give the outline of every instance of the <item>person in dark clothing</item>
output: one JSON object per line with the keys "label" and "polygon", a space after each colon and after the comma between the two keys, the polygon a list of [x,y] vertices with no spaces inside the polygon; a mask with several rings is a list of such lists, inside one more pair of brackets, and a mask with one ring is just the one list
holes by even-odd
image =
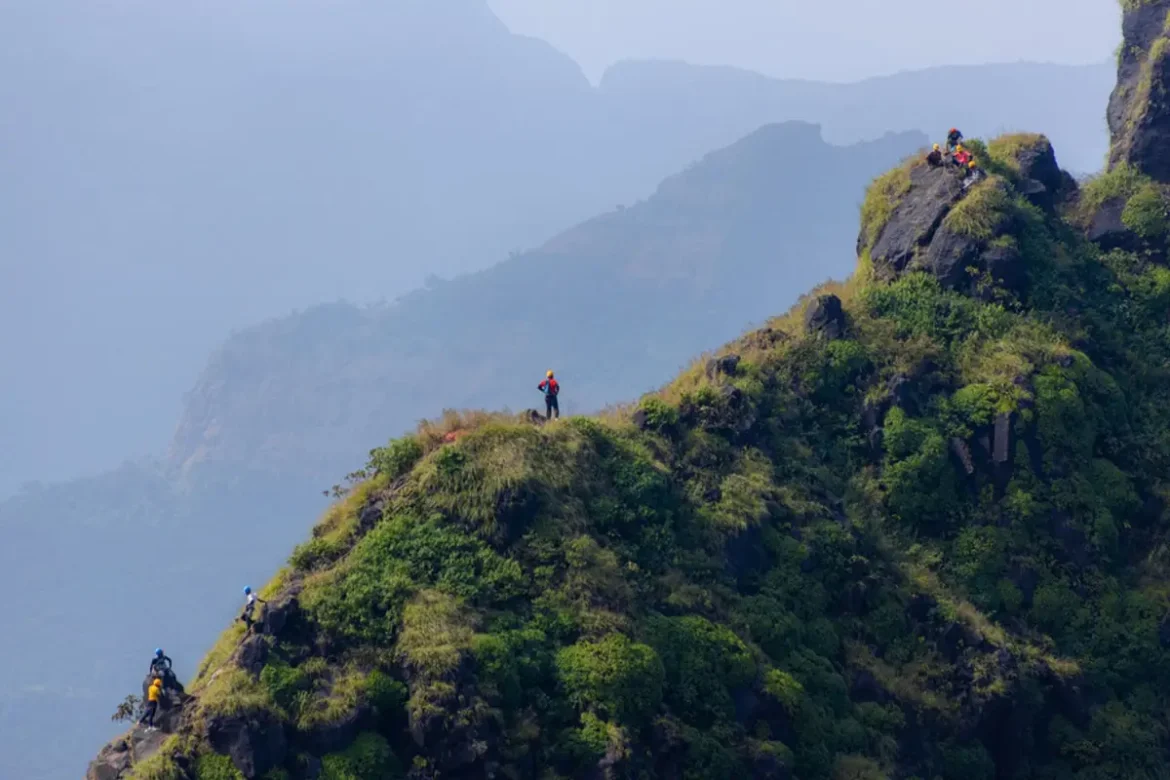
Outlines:
{"label": "person in dark clothing", "polygon": [[926,162],[932,167],[937,167],[942,164],[943,156],[939,144],[934,144],[931,152],[926,155]]}
{"label": "person in dark clothing", "polygon": [[559,407],[557,398],[559,393],[559,384],[554,377],[554,372],[550,369],[546,374],[546,380],[542,381],[538,386],[538,390],[544,391],[546,406],[546,420],[555,417],[559,419]]}
{"label": "person in dark clothing", "polygon": [[173,671],[172,666],[172,659],[165,655],[161,648],[156,648],[154,655],[150,663],[149,674],[162,679],[165,687],[176,691],[181,694],[184,693],[184,688]]}
{"label": "person in dark clothing", "polygon": [[947,151],[950,152],[954,151],[960,144],[963,139],[962,133],[957,128],[951,128],[947,137]]}

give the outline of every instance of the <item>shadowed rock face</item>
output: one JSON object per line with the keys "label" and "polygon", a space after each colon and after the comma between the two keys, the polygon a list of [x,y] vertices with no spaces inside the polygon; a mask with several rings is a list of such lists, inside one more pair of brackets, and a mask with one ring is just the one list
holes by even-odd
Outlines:
{"label": "shadowed rock face", "polygon": [[1170,104],[1167,100],[1166,86],[1170,83],[1170,33],[1167,29],[1167,21],[1170,16],[1170,0],[1144,0],[1123,11],[1123,43],[1118,65],[1118,80],[1109,102],[1107,116],[1111,137],[1110,168],[1128,162],[1159,182],[1170,183],[1170,155],[1165,151],[1170,140]]}
{"label": "shadowed rock face", "polygon": [[939,226],[953,205],[963,197],[962,178],[956,171],[947,167],[932,168],[921,164],[910,171],[911,189],[896,207],[891,217],[879,234],[871,250],[871,257],[875,270],[881,276],[893,278],[905,271],[921,250],[928,246]]}
{"label": "shadowed rock face", "polygon": [[[1001,177],[983,178],[973,183],[949,166],[933,168],[922,164],[909,170],[910,189],[898,201],[870,250],[874,272],[880,279],[891,280],[907,272],[926,271],[938,279],[943,286],[953,289],[970,289],[974,283],[971,269],[1007,290],[1019,291],[1026,278],[1021,255],[1013,242],[999,243],[995,240],[1009,233],[1013,222],[1011,203],[1014,196],[1013,186]],[[970,210],[981,212],[978,218],[991,226],[990,235],[972,234],[955,208],[976,192],[979,200],[970,204]],[[1029,177],[1021,177],[1035,192],[1050,193],[1047,185]],[[1046,170],[1039,174],[1059,187],[1060,177],[1058,168],[1056,174]],[[1035,155],[1036,160],[1043,160],[1046,154]]]}

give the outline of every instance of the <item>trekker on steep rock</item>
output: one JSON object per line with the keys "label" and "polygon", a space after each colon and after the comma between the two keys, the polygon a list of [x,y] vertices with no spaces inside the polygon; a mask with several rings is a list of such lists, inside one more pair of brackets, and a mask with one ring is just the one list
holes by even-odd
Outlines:
{"label": "trekker on steep rock", "polygon": [[250,586],[246,586],[243,591],[246,598],[245,606],[240,618],[245,624],[248,631],[250,631],[255,623],[254,618],[255,605],[258,600],[261,603],[268,603],[263,600],[258,598],[253,592]]}
{"label": "trekker on steep rock", "polygon": [[538,384],[538,390],[544,392],[546,405],[546,420],[550,419],[554,416],[559,419],[559,406],[557,398],[559,394],[559,384],[554,377],[554,372],[550,369],[546,374],[546,379]]}
{"label": "trekker on steep rock", "polygon": [[152,659],[150,663],[149,673],[161,679],[166,687],[175,690],[180,694],[185,693],[184,688],[175,675],[172,668],[172,660],[165,654],[161,648],[156,648]]}
{"label": "trekker on steep rock", "polygon": [[147,694],[147,699],[143,715],[139,721],[139,725],[145,725],[148,731],[154,731],[158,729],[153,725],[155,716],[157,712],[162,694],[162,688],[163,684],[162,679],[156,677],[149,688]]}
{"label": "trekker on steep rock", "polygon": [[961,147],[961,142],[963,139],[963,135],[957,128],[951,128],[948,133],[946,141],[947,143],[947,151],[952,152]]}
{"label": "trekker on steep rock", "polygon": [[932,167],[937,167],[942,164],[943,159],[943,155],[939,145],[937,143],[933,145],[933,150],[926,155],[926,162]]}

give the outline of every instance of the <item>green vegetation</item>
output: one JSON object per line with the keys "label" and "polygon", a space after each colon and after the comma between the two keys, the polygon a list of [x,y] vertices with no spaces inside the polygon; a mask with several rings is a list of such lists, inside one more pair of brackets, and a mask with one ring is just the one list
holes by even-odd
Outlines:
{"label": "green vegetation", "polygon": [[[987,144],[993,175],[976,185],[945,219],[951,230],[982,240],[1010,242],[1027,265],[1029,285],[1007,297],[963,295],[921,272],[878,283],[865,277],[837,286],[850,321],[847,339],[805,338],[797,310],[725,348],[741,358],[729,375],[710,376],[701,360],[671,384],[622,412],[537,425],[505,415],[451,414],[373,452],[366,478],[332,509],[271,589],[299,588],[297,619],[269,643],[264,667],[255,676],[224,661],[240,634],[228,631],[197,683],[200,714],[265,714],[283,723],[293,745],[279,771],[298,779],[316,738],[350,725],[344,746],[320,756],[323,778],[440,777],[491,765],[501,778],[566,778],[591,775],[602,761],[619,777],[701,780],[790,776],[808,780],[1044,778],[1161,780],[1170,725],[1170,656],[1161,639],[1170,593],[1165,505],[1170,496],[1170,271],[1142,254],[1102,251],[1082,241],[1066,218],[1037,209],[1014,193],[1012,159],[1034,136],[1013,136]],[[1141,178],[1121,167],[1089,185],[1087,200],[1124,195],[1135,231],[1164,232],[1165,215]],[[910,182],[904,166],[875,184],[862,221],[870,238]],[[203,750],[196,761],[201,777],[231,776],[229,766]]]}

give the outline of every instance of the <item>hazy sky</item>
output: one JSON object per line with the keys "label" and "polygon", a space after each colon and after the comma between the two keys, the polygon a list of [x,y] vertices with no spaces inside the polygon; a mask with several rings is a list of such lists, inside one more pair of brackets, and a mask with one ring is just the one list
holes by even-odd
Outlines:
{"label": "hazy sky", "polygon": [[[577,60],[594,82],[609,64],[624,58],[671,58],[697,63],[735,65],[779,77],[830,80],[850,80],[928,66],[1025,60],[1074,64],[1097,63],[1111,56],[1120,39],[1120,12],[1116,0],[981,0],[973,5],[939,0],[839,0],[835,2],[811,2],[807,0],[488,0],[491,6],[512,31],[545,39]],[[832,48],[821,48],[828,39],[835,42]]]}

